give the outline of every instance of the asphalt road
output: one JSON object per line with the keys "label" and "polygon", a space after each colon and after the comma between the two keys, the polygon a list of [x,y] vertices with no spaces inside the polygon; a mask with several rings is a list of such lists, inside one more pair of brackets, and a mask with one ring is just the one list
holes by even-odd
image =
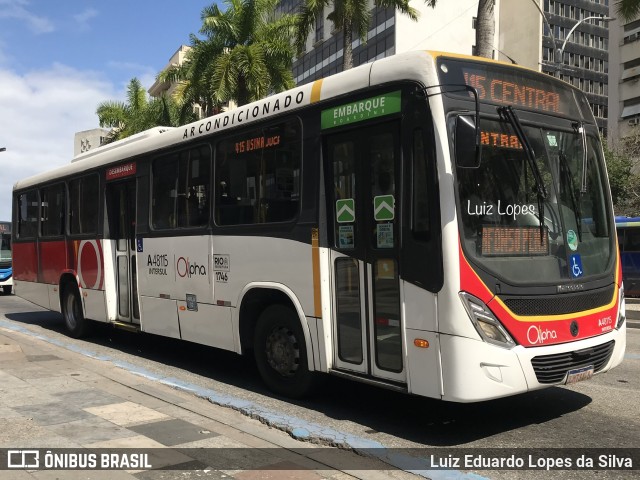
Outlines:
{"label": "asphalt road", "polygon": [[[116,330],[106,325],[99,325],[93,336],[84,340],[73,340],[65,335],[61,315],[43,310],[17,297],[0,295],[0,319],[38,335],[134,365],[163,377],[171,377],[207,389],[253,402],[265,408],[367,440],[377,442],[389,448],[435,448],[439,447],[482,448],[639,448],[640,441],[640,329],[628,329],[626,358],[622,365],[610,372],[569,387],[557,387],[478,404],[454,404],[406,395],[336,378],[329,377],[315,397],[302,401],[291,401],[275,397],[263,386],[252,360],[235,354],[176,340]],[[598,472],[560,471],[548,476],[540,476],[540,472],[493,472],[487,477],[496,479],[561,478],[630,478],[639,472],[610,472],[605,470]]]}

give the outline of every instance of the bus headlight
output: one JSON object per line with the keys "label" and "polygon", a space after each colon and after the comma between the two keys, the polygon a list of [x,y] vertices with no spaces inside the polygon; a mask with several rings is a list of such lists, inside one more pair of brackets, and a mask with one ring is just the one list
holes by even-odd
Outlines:
{"label": "bus headlight", "polygon": [[481,337],[485,342],[497,345],[506,348],[511,348],[515,346],[515,343],[503,326],[486,305],[486,304],[476,297],[465,292],[460,292],[460,296],[471,321]]}
{"label": "bus headlight", "polygon": [[618,320],[616,325],[616,329],[620,329],[625,322],[626,318],[626,304],[624,292],[624,287],[622,284],[619,290],[619,309]]}

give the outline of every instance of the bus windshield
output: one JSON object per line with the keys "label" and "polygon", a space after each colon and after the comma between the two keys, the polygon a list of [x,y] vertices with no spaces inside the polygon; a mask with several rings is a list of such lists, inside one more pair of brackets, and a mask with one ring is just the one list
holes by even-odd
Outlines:
{"label": "bus windshield", "polygon": [[[511,284],[546,284],[574,280],[582,281],[606,272],[614,254],[613,235],[609,221],[604,167],[597,138],[583,134],[577,123],[567,125],[567,130],[523,126],[518,134],[513,125],[505,121],[482,119],[480,123],[482,150],[481,166],[475,169],[457,168],[457,189],[462,242],[465,253],[483,269]],[[528,159],[523,140],[531,146],[532,155]]]}
{"label": "bus windshield", "polygon": [[0,262],[11,261],[11,234],[2,233],[0,236]]}
{"label": "bus windshield", "polygon": [[11,234],[9,230],[9,224],[6,224],[5,228],[4,224],[0,224],[0,267],[4,267],[6,263],[10,265],[12,257],[11,250]]}

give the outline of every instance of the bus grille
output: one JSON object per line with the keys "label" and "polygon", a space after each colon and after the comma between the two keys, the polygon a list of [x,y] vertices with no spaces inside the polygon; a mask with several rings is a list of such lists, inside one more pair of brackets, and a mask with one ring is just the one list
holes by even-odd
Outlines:
{"label": "bus grille", "polygon": [[9,261],[0,261],[0,268],[11,268],[12,264],[11,260],[7,260]]}
{"label": "bus grille", "polygon": [[518,315],[526,316],[549,315],[558,315],[578,312],[600,307],[608,304],[612,300],[614,293],[614,284],[604,288],[577,293],[537,296],[533,298],[527,297],[500,297],[501,299],[512,312]]}
{"label": "bus grille", "polygon": [[614,349],[615,341],[611,341],[607,343],[589,348],[571,352],[533,357],[531,362],[539,384],[554,384],[563,381],[568,371],[574,369],[594,365],[594,372],[600,371],[606,364],[610,358]]}

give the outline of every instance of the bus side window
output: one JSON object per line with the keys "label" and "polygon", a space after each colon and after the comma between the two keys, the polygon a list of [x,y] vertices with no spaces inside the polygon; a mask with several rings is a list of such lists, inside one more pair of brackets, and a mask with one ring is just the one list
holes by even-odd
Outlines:
{"label": "bus side window", "polygon": [[39,198],[37,190],[33,190],[22,194],[18,197],[18,228],[17,237],[21,239],[30,238],[35,238],[38,230]]}
{"label": "bus side window", "polygon": [[430,215],[429,202],[427,157],[424,146],[424,135],[421,128],[414,130],[413,143],[413,161],[412,170],[413,174],[412,197],[412,219],[411,226],[414,237],[418,240],[428,240],[430,227],[429,225]]}
{"label": "bus side window", "polygon": [[69,181],[69,233],[72,235],[80,235],[93,234],[97,233],[98,227],[99,205],[98,195],[95,193],[99,191],[99,177],[94,173],[89,175]]}
{"label": "bus side window", "polygon": [[636,252],[640,251],[640,229],[636,228],[630,228],[626,229],[624,237],[624,252]]}
{"label": "bus side window", "polygon": [[217,146],[217,153],[215,159],[215,190],[214,213],[215,223],[220,226],[273,223],[291,221],[296,217],[300,208],[300,183],[302,132],[298,118],[293,118],[273,125],[248,131],[230,139],[221,141]]}
{"label": "bus side window", "polygon": [[211,151],[209,146],[203,146],[199,148],[191,150],[189,158],[187,184],[187,221],[185,226],[189,226],[194,227],[207,225],[209,220],[209,201],[211,161]]}
{"label": "bus side window", "polygon": [[152,227],[156,230],[207,226],[209,218],[209,202],[211,159],[211,150],[207,144],[197,147],[163,156],[155,159],[152,165],[152,198],[151,213]]}
{"label": "bus side window", "polygon": [[625,247],[624,242],[625,244],[625,233],[626,229],[620,228],[617,231],[617,233],[618,245],[620,253],[623,253],[625,251]]}
{"label": "bus side window", "polygon": [[178,176],[178,156],[174,154],[158,158],[153,162],[152,169],[152,227],[155,229],[162,229],[175,228],[176,224],[175,209],[175,203],[178,192],[177,190]]}
{"label": "bus side window", "polygon": [[65,184],[58,184],[41,189],[41,196],[42,203],[41,212],[41,235],[44,237],[53,237],[65,234],[65,218],[66,208],[65,204],[66,194]]}

